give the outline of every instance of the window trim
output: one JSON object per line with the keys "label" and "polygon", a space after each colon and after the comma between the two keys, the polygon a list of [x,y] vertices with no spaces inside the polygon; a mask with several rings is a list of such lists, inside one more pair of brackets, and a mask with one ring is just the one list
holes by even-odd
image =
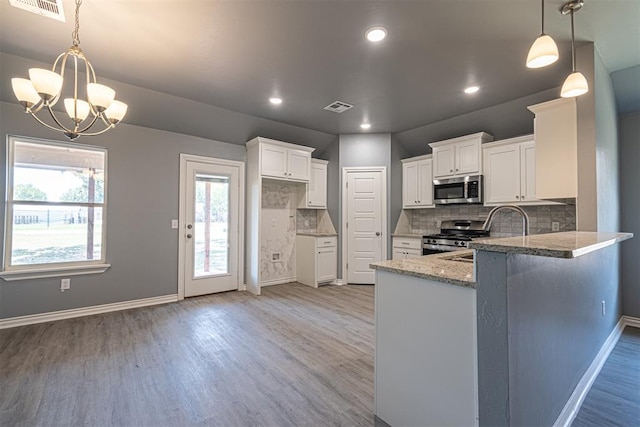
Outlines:
{"label": "window trim", "polygon": [[[7,135],[6,180],[4,235],[2,269],[0,273],[0,277],[6,281],[88,274],[101,274],[111,266],[106,261],[107,214],[108,174],[108,151],[106,147],[58,141],[41,138],[25,137],[14,135]],[[13,220],[14,202],[13,198],[14,192],[13,179],[14,181],[15,147],[16,142],[22,142],[67,148],[76,148],[80,150],[98,151],[104,153],[104,193],[102,202],[98,204],[102,209],[101,252],[99,259],[47,264],[19,265],[10,266],[13,232],[13,225],[9,222]],[[50,202],[37,202],[38,205],[46,204]],[[73,205],[83,205],[80,202]],[[96,204],[83,203],[94,206]],[[52,204],[65,204],[65,202]]]}

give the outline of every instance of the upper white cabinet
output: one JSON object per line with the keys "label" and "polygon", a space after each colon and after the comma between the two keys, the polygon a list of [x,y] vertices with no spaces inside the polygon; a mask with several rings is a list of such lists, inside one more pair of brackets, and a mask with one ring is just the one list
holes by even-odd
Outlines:
{"label": "upper white cabinet", "polygon": [[474,175],[483,174],[482,167],[481,144],[493,140],[492,136],[483,132],[478,133],[428,144],[432,148],[433,162],[433,177],[437,178],[461,176]]}
{"label": "upper white cabinet", "polygon": [[403,209],[427,208],[434,207],[433,200],[433,167],[431,154],[402,160],[403,166],[403,179],[402,183],[403,193]]}
{"label": "upper white cabinet", "polygon": [[313,148],[296,145],[270,139],[259,137],[248,142],[247,147],[249,148],[255,145],[259,145],[260,161],[259,159],[260,171],[260,175],[266,177],[275,179],[308,182],[310,178],[311,170],[311,152],[315,150]]}
{"label": "upper white cabinet", "polygon": [[310,172],[310,178],[308,183],[300,196],[298,208],[303,209],[326,209],[327,193],[327,169],[328,161],[317,159],[311,159]]}
{"label": "upper white cabinet", "polygon": [[538,199],[577,198],[577,110],[575,98],[561,98],[528,107],[535,115],[534,127],[535,144],[536,192]]}
{"label": "upper white cabinet", "polygon": [[537,202],[535,179],[536,175],[535,160],[535,144],[533,134],[487,144],[483,146],[485,204],[499,204],[506,203],[527,204]]}

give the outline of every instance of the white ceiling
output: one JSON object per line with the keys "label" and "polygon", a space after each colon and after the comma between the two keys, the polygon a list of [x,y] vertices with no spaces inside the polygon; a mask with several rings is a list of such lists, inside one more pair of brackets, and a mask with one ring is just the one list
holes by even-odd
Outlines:
{"label": "white ceiling", "polygon": [[[369,132],[400,132],[559,86],[570,71],[570,19],[557,12],[563,1],[546,1],[546,30],[559,44],[561,60],[549,67],[532,71],[523,65],[530,45],[540,31],[540,1],[532,0],[332,1],[317,0],[264,1],[227,1],[163,0],[111,1],[85,0],[81,8],[80,41],[99,78],[106,78],[238,112],[332,134],[360,132],[359,124],[364,120],[373,123]],[[584,9],[575,15],[577,41],[593,41],[610,73],[640,64],[640,0],[586,0]],[[71,44],[74,2],[64,0],[67,23],[56,22],[9,6],[8,0],[2,0],[0,7],[0,51],[49,64]],[[132,111],[129,116],[150,127],[150,120],[164,121],[176,119],[169,109],[149,104],[143,119]],[[389,38],[376,46],[363,39],[365,29],[380,24],[388,28]],[[321,109],[335,99],[355,104],[355,108],[339,115]],[[473,97],[461,93],[467,84],[479,84],[483,89]],[[268,103],[269,96],[280,95],[285,102],[277,108]],[[128,103],[127,92],[117,96]]]}

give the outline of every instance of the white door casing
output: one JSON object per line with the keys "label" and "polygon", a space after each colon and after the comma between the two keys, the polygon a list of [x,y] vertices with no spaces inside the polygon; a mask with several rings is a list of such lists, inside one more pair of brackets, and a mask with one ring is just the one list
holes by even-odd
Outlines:
{"label": "white door casing", "polygon": [[[236,289],[244,289],[243,281],[244,245],[244,163],[240,162],[191,155],[180,154],[180,195],[179,218],[179,257],[178,298]],[[228,182],[228,199],[229,203],[226,228],[220,231],[221,235],[227,239],[226,266],[212,271],[196,267],[195,259],[196,255],[195,242],[197,238],[200,242],[207,227],[200,217],[202,213],[196,207],[196,179],[200,186],[211,179]],[[198,265],[203,262],[199,260]]]}
{"label": "white door casing", "polygon": [[343,273],[346,283],[363,284],[375,284],[375,271],[368,266],[372,263],[385,260],[387,256],[386,234],[387,230],[386,205],[386,167],[373,167],[369,168],[343,168],[342,249]]}

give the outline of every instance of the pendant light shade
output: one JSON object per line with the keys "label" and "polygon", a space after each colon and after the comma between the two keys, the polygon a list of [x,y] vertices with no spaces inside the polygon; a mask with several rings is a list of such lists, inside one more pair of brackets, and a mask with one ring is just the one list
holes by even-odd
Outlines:
{"label": "pendant light shade", "polygon": [[582,95],[588,92],[588,83],[585,77],[581,72],[575,71],[568,76],[565,81],[562,87],[561,92],[561,97],[567,98],[570,97],[574,97]]}
{"label": "pendant light shade", "polygon": [[556,62],[559,56],[557,46],[554,40],[544,32],[544,0],[541,0],[541,35],[535,40],[530,49],[527,57],[526,64],[527,68],[541,68]]}
{"label": "pendant light shade", "polygon": [[572,64],[572,72],[566,79],[561,90],[561,97],[567,98],[580,96],[588,92],[588,83],[584,75],[580,72],[576,70],[576,55],[575,44],[574,21],[574,14],[583,7],[584,1],[582,0],[573,0],[564,4],[560,10],[563,15],[569,14],[571,18],[571,42]]}
{"label": "pendant light shade", "polygon": [[542,33],[534,42],[530,49],[527,57],[526,66],[529,68],[540,68],[551,64],[557,61],[559,56],[557,45],[553,39],[548,35]]}

